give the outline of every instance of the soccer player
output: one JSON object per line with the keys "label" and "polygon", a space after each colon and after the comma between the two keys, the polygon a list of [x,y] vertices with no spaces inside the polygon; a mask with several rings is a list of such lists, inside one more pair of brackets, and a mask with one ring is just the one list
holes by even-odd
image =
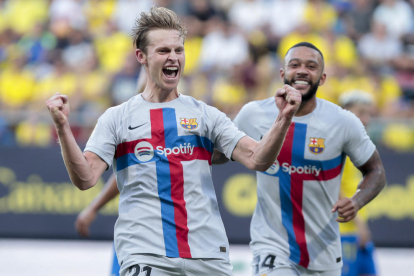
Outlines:
{"label": "soccer player", "polygon": [[243,164],[250,169],[264,171],[271,166],[278,154],[292,119],[300,105],[302,95],[289,85],[277,90],[274,100],[280,114],[261,141],[257,142],[238,130],[227,117],[216,109],[185,95],[179,94],[177,86],[185,64],[184,45],[186,31],[176,14],[168,9],[153,7],[149,13],[142,13],[134,30],[137,60],[144,66],[148,76],[145,91],[125,103],[109,109],[100,117],[83,153],[78,146],[71,132],[68,117],[70,110],[67,96],[56,93],[46,103],[58,133],[64,161],[70,177],[75,186],[82,190],[93,187],[103,172],[113,165],[120,194],[119,216],[115,226],[115,248],[121,266],[120,275],[137,275],[143,272],[147,275],[232,275],[228,252],[228,242],[219,212],[211,176],[211,158],[214,147],[226,156]]}
{"label": "soccer player", "polygon": [[[304,275],[335,276],[341,275],[342,255],[338,223],[347,222],[354,218],[358,211],[378,194],[385,185],[385,172],[377,150],[367,135],[364,126],[355,115],[330,102],[316,98],[317,87],[323,85],[327,77],[324,71],[324,60],[321,51],[309,43],[303,42],[293,46],[286,54],[284,67],[280,71],[280,75],[284,82],[300,92],[302,96],[302,103],[291,124],[278,158],[267,171],[257,173],[257,191],[258,199],[251,223],[251,247],[254,257],[253,261],[254,275],[281,276]],[[257,140],[261,140],[280,114],[272,98],[264,100],[252,102],[244,106],[234,120],[235,124],[248,135]],[[341,175],[346,155],[364,176],[355,194],[349,198],[339,198]]]}
{"label": "soccer player", "polygon": [[[366,222],[367,218],[366,210],[362,209],[358,213],[354,220],[340,224],[341,242],[342,246],[343,258],[342,276],[375,276],[376,272],[375,263],[373,255],[374,251],[374,245],[371,240],[371,236],[369,228]],[[365,128],[368,126],[372,118],[375,108],[373,96],[366,92],[359,90],[354,90],[343,94],[339,99],[340,106],[355,114],[361,121]],[[341,185],[341,195],[345,197],[351,197],[357,189],[358,185],[362,178],[361,172],[353,165],[349,158],[347,158],[344,169]]]}

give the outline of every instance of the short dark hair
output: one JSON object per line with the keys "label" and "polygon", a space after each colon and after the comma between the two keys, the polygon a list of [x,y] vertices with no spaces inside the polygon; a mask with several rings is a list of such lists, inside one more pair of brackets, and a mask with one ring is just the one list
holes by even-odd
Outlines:
{"label": "short dark hair", "polygon": [[290,48],[289,49],[286,53],[287,56],[287,54],[291,49],[299,47],[307,47],[315,50],[320,53],[322,59],[324,62],[324,58],[322,53],[316,46],[311,43],[307,42],[301,42],[296,44]]}

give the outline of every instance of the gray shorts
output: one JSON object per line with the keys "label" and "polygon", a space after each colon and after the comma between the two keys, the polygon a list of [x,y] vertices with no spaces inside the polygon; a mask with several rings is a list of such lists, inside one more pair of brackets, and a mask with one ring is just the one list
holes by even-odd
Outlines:
{"label": "gray shorts", "polygon": [[223,259],[213,259],[195,258],[191,259],[181,258],[173,258],[152,254],[134,254],[130,256],[122,263],[120,271],[120,276],[199,276],[203,275],[226,276],[232,276],[232,265],[227,261]]}
{"label": "gray shorts", "polygon": [[271,254],[262,254],[260,255],[255,255],[252,264],[253,272],[253,276],[311,276],[341,276],[341,268],[333,270],[321,271],[310,270],[303,267],[287,259],[281,258]]}

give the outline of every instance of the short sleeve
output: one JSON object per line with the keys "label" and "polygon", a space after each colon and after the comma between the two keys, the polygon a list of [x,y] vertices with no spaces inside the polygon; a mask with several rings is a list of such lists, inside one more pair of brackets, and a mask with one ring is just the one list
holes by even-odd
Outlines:
{"label": "short sleeve", "polygon": [[357,167],[361,166],[367,162],[374,152],[376,147],[370,139],[366,132],[365,128],[361,122],[355,115],[348,111],[348,119],[345,126],[347,128],[346,133],[346,139],[344,151],[350,158],[353,164]]}
{"label": "short sleeve", "polygon": [[109,169],[112,164],[113,158],[115,154],[116,148],[116,131],[115,120],[113,112],[109,108],[98,120],[98,122],[88,141],[84,150],[84,152],[88,151],[92,152],[96,154],[103,160],[107,163]]}
{"label": "short sleeve", "polygon": [[237,144],[240,139],[246,135],[244,132],[240,131],[230,119],[222,112],[214,108],[214,123],[212,136],[215,143],[215,147],[221,152],[230,160],[233,152],[233,151]]}
{"label": "short sleeve", "polygon": [[249,136],[256,140],[260,140],[260,132],[257,128],[258,124],[254,124],[254,120],[255,112],[252,112],[254,108],[253,105],[255,103],[248,103],[241,109],[233,121],[237,128],[245,133]]}

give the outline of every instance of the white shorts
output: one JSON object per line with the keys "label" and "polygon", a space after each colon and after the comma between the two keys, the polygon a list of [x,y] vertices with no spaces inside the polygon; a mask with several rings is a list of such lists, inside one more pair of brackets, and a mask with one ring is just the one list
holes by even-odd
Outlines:
{"label": "white shorts", "polygon": [[181,258],[173,258],[152,254],[133,254],[126,259],[121,265],[120,276],[183,276],[181,275],[190,276],[212,275],[217,276],[232,276],[232,265],[227,261],[223,259],[215,259],[195,258],[191,259]]}
{"label": "white shorts", "polygon": [[253,276],[341,276],[341,268],[333,270],[321,271],[310,270],[303,267],[287,259],[281,258],[271,254],[261,254],[254,256],[252,264],[253,272]]}

